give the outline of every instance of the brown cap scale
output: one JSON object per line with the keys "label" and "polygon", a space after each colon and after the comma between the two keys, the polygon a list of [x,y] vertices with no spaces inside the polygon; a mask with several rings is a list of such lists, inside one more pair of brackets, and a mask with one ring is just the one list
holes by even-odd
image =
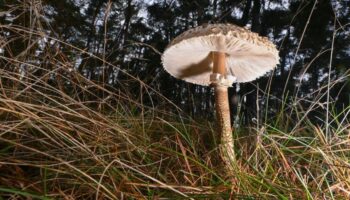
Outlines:
{"label": "brown cap scale", "polygon": [[273,43],[269,41],[266,37],[262,37],[244,28],[229,24],[208,24],[191,29],[183,33],[174,39],[167,47],[162,56],[162,60],[165,70],[174,77],[192,83],[205,86],[212,85],[215,89],[215,102],[221,137],[221,154],[231,175],[234,170],[235,156],[233,148],[233,140],[230,119],[230,114],[228,99],[227,88],[232,86],[233,82],[249,82],[263,75],[274,68],[279,62],[279,58],[278,51]]}
{"label": "brown cap scale", "polygon": [[182,79],[191,83],[207,86],[211,84],[210,77],[213,67],[213,61],[211,52],[222,52],[226,54],[226,58],[227,74],[235,77],[237,82],[249,82],[263,75],[267,72],[272,70],[279,62],[278,52],[274,44],[265,37],[261,37],[254,33],[244,28],[230,24],[210,24],[201,26],[186,31],[174,39],[168,46],[163,54],[162,59],[163,64],[166,71],[176,78]]}

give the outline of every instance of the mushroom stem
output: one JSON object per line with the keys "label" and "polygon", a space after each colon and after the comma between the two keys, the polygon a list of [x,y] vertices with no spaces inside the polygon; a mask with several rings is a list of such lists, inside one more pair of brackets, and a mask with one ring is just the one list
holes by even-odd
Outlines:
{"label": "mushroom stem", "polygon": [[[215,93],[215,104],[220,133],[221,135],[221,143],[220,152],[226,166],[231,174],[233,171],[233,165],[235,161],[235,155],[233,145],[234,147],[230,117],[230,111],[228,99],[228,86],[218,83],[214,83]],[[216,73],[225,76],[227,75],[226,66],[226,54],[222,52],[213,52],[213,73]]]}

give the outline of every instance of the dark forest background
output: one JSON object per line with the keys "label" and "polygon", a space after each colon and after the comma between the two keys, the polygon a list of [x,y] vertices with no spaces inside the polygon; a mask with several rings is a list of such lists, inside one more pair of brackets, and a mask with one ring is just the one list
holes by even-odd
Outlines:
{"label": "dark forest background", "polygon": [[[123,0],[0,0],[0,199],[176,199],[235,199],[350,199],[350,164],[350,0]],[[229,91],[233,122],[236,127],[233,132],[236,161],[232,162],[234,173],[228,173],[222,158],[220,136],[215,121],[213,89],[187,83],[173,78],[162,67],[161,54],[172,39],[188,29],[207,23],[230,23],[246,27],[273,41],[279,50],[280,63],[274,71],[250,83],[236,84]]]}
{"label": "dark forest background", "polygon": [[[177,109],[171,102],[194,118],[213,117],[213,92],[211,88],[194,85],[173,78],[161,67],[161,54],[169,42],[184,31],[205,23],[231,23],[249,28],[263,36],[266,36],[276,44],[280,52],[280,65],[272,72],[254,82],[236,85],[229,91],[234,115],[240,110],[240,118],[234,118],[244,123],[250,123],[254,117],[267,118],[273,117],[281,110],[292,112],[294,106],[307,110],[308,106],[313,106],[310,116],[316,122],[323,118],[327,101],[327,91],[329,91],[329,101],[334,102],[332,110],[342,110],[350,104],[350,81],[349,77],[350,57],[350,0],[294,0],[192,0],[58,0],[29,1],[21,0],[0,0],[0,64],[1,68],[20,73],[20,77],[32,76],[43,77],[45,70],[51,70],[46,82],[70,95],[78,95],[89,91],[91,95],[84,95],[80,97],[93,102],[94,97],[109,98],[102,90],[95,90],[86,83],[86,91],[73,86],[80,80],[71,74],[79,74],[90,80],[116,92],[126,93],[137,101],[141,99],[144,106],[151,106],[161,109]],[[29,32],[28,37],[22,37],[25,31]],[[15,68],[11,59],[16,60]],[[73,77],[68,80],[61,77]],[[35,81],[30,78],[28,84]],[[317,105],[311,103],[319,100]],[[170,101],[165,101],[162,95]]]}

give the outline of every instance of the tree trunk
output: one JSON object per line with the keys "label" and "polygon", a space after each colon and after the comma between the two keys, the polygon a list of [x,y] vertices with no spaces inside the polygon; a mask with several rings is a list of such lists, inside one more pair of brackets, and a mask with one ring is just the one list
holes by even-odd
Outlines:
{"label": "tree trunk", "polygon": [[251,0],[247,0],[243,13],[242,17],[240,21],[241,24],[239,25],[244,26],[248,23],[249,19],[249,16],[251,8],[252,2]]}
{"label": "tree trunk", "polygon": [[261,9],[261,4],[260,0],[254,0],[254,5],[252,11],[252,26],[251,30],[255,32],[260,32],[261,20],[260,21],[261,11],[260,13]]}

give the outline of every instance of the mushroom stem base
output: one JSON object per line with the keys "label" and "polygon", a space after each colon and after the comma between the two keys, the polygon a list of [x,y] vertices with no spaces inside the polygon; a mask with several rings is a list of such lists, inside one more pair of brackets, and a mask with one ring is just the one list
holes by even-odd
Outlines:
{"label": "mushroom stem base", "polygon": [[218,119],[221,136],[221,142],[220,151],[223,161],[224,159],[225,164],[231,175],[234,171],[234,164],[236,160],[235,158],[234,145],[234,144],[230,119],[230,108],[229,108],[227,87],[219,86],[214,86],[215,88],[215,103],[217,114],[217,119]]}

